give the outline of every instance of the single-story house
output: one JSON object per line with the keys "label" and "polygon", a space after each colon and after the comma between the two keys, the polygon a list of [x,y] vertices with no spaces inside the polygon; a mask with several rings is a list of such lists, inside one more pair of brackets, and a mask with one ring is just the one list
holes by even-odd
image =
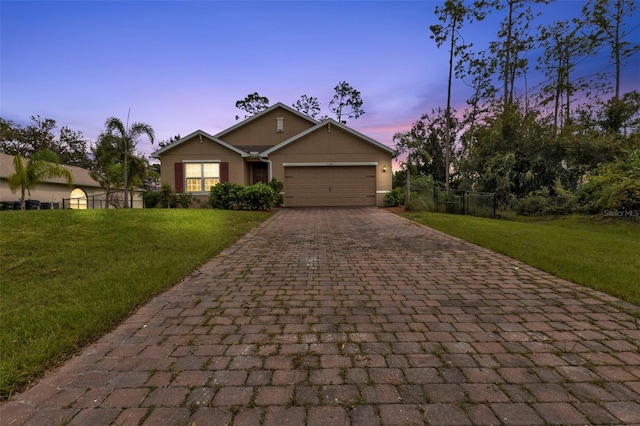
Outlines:
{"label": "single-story house", "polygon": [[[89,171],[83,168],[65,165],[64,167],[71,172],[73,183],[70,187],[64,178],[51,178],[37,185],[31,192],[27,199],[39,201],[41,207],[46,206],[50,208],[97,209],[105,207],[105,191],[98,182],[91,178]],[[0,153],[0,202],[9,203],[20,201],[20,189],[14,194],[10,189],[8,182],[8,176],[14,172],[13,160],[15,156]],[[142,207],[141,195],[137,193],[134,196],[133,207]],[[115,195],[122,199],[121,189],[119,194]]]}
{"label": "single-story house", "polygon": [[265,110],[215,135],[198,130],[156,151],[151,155],[161,160],[161,182],[170,184],[176,192],[188,192],[203,199],[208,196],[210,187],[219,182],[230,182],[246,185],[269,181],[274,178],[284,184],[283,194],[285,207],[312,206],[383,206],[384,195],[392,189],[392,163],[393,149],[332,119],[318,121],[279,102]]}

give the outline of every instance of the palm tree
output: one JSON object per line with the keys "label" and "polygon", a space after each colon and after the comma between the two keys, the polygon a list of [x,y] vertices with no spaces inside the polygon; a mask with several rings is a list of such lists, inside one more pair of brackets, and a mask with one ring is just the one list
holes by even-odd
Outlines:
{"label": "palm tree", "polygon": [[20,202],[21,210],[25,210],[25,194],[31,195],[30,191],[45,180],[54,177],[64,177],[69,185],[72,186],[72,176],[69,170],[60,165],[58,157],[54,152],[48,150],[36,151],[31,158],[25,162],[25,158],[20,155],[16,155],[13,160],[14,172],[8,176],[8,182],[11,190],[14,194],[20,188],[21,194]]}
{"label": "palm tree", "polygon": [[106,190],[106,199],[105,208],[109,208],[110,204],[116,206],[116,200],[112,198],[112,193],[116,188],[120,188],[122,184],[123,174],[121,158],[123,157],[122,147],[120,145],[120,138],[110,133],[101,133],[96,144],[92,149],[92,153],[94,160],[94,166],[90,172],[90,176],[99,183],[102,188]]}
{"label": "palm tree", "polygon": [[145,134],[148,136],[153,145],[155,135],[152,127],[145,123],[133,123],[130,127],[126,127],[121,120],[115,117],[111,117],[106,120],[105,124],[108,133],[112,133],[116,131],[122,143],[124,156],[123,174],[124,178],[124,208],[128,208],[128,176],[129,172],[128,165],[128,158],[135,145],[137,139],[140,135]]}

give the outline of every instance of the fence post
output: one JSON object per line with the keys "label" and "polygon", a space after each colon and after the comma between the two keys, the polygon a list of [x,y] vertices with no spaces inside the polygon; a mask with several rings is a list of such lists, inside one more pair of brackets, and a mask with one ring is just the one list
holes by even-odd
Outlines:
{"label": "fence post", "polygon": [[497,201],[496,193],[493,193],[493,215],[494,219],[496,217],[496,213]]}
{"label": "fence post", "polygon": [[462,207],[462,215],[465,215],[465,190],[462,190],[462,201],[461,199]]}
{"label": "fence post", "polygon": [[434,209],[436,213],[439,213],[437,196],[436,183],[434,182],[433,190],[434,208]]}

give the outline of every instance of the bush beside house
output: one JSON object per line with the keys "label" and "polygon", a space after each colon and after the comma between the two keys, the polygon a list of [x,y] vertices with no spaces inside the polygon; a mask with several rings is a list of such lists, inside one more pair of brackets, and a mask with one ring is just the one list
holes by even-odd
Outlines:
{"label": "bush beside house", "polygon": [[209,203],[213,208],[231,210],[231,209],[248,210],[268,210],[277,205],[277,195],[272,187],[263,183],[258,183],[250,186],[246,186],[228,182],[225,183],[219,183],[212,187],[210,192]]}
{"label": "bush beside house", "polygon": [[199,204],[199,200],[189,193],[175,193],[170,185],[164,183],[159,191],[148,191],[143,194],[144,208],[176,208],[180,207],[185,208],[189,208],[195,203]]}

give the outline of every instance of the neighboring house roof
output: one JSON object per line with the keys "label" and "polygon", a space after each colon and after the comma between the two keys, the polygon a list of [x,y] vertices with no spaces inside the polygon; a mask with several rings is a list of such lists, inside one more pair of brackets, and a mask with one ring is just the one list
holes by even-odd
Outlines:
{"label": "neighboring house roof", "polygon": [[[347,126],[332,119],[321,121],[316,120],[282,103],[279,102],[261,112],[252,116],[233,126],[220,132],[213,136],[201,130],[192,133],[150,154],[156,158],[166,152],[193,138],[195,136],[205,137],[239,154],[243,157],[247,157],[252,153],[257,152],[262,156],[266,156],[290,144],[311,133],[327,126],[334,126],[390,154],[394,153],[393,149]],[[299,133],[275,146],[259,146],[251,145],[235,146],[224,142],[221,138],[235,130],[250,123],[271,112],[277,108],[282,108],[306,120],[314,125],[308,129]]]}
{"label": "neighboring house roof", "polygon": [[[73,185],[77,186],[92,187],[100,187],[99,183],[91,178],[89,170],[74,166],[62,165],[71,172],[73,179]],[[0,153],[0,178],[7,179],[9,175],[14,172],[13,161],[16,156]],[[43,181],[47,183],[58,183],[66,185],[67,183],[65,178],[51,178]]]}
{"label": "neighboring house roof", "polygon": [[328,126],[334,126],[378,148],[391,154],[395,153],[393,149],[363,134],[358,132],[351,128],[332,119],[327,119],[327,120],[320,122],[314,126],[286,140],[281,143],[266,150],[261,155],[266,156],[286,146],[311,133]]}
{"label": "neighboring house roof", "polygon": [[196,136],[199,136],[200,138],[205,137],[224,147],[233,151],[243,156],[247,156],[248,153],[238,148],[223,141],[216,136],[213,136],[201,130],[198,130],[180,139],[153,152],[151,156],[156,158],[160,155],[174,148],[191,139]]}

